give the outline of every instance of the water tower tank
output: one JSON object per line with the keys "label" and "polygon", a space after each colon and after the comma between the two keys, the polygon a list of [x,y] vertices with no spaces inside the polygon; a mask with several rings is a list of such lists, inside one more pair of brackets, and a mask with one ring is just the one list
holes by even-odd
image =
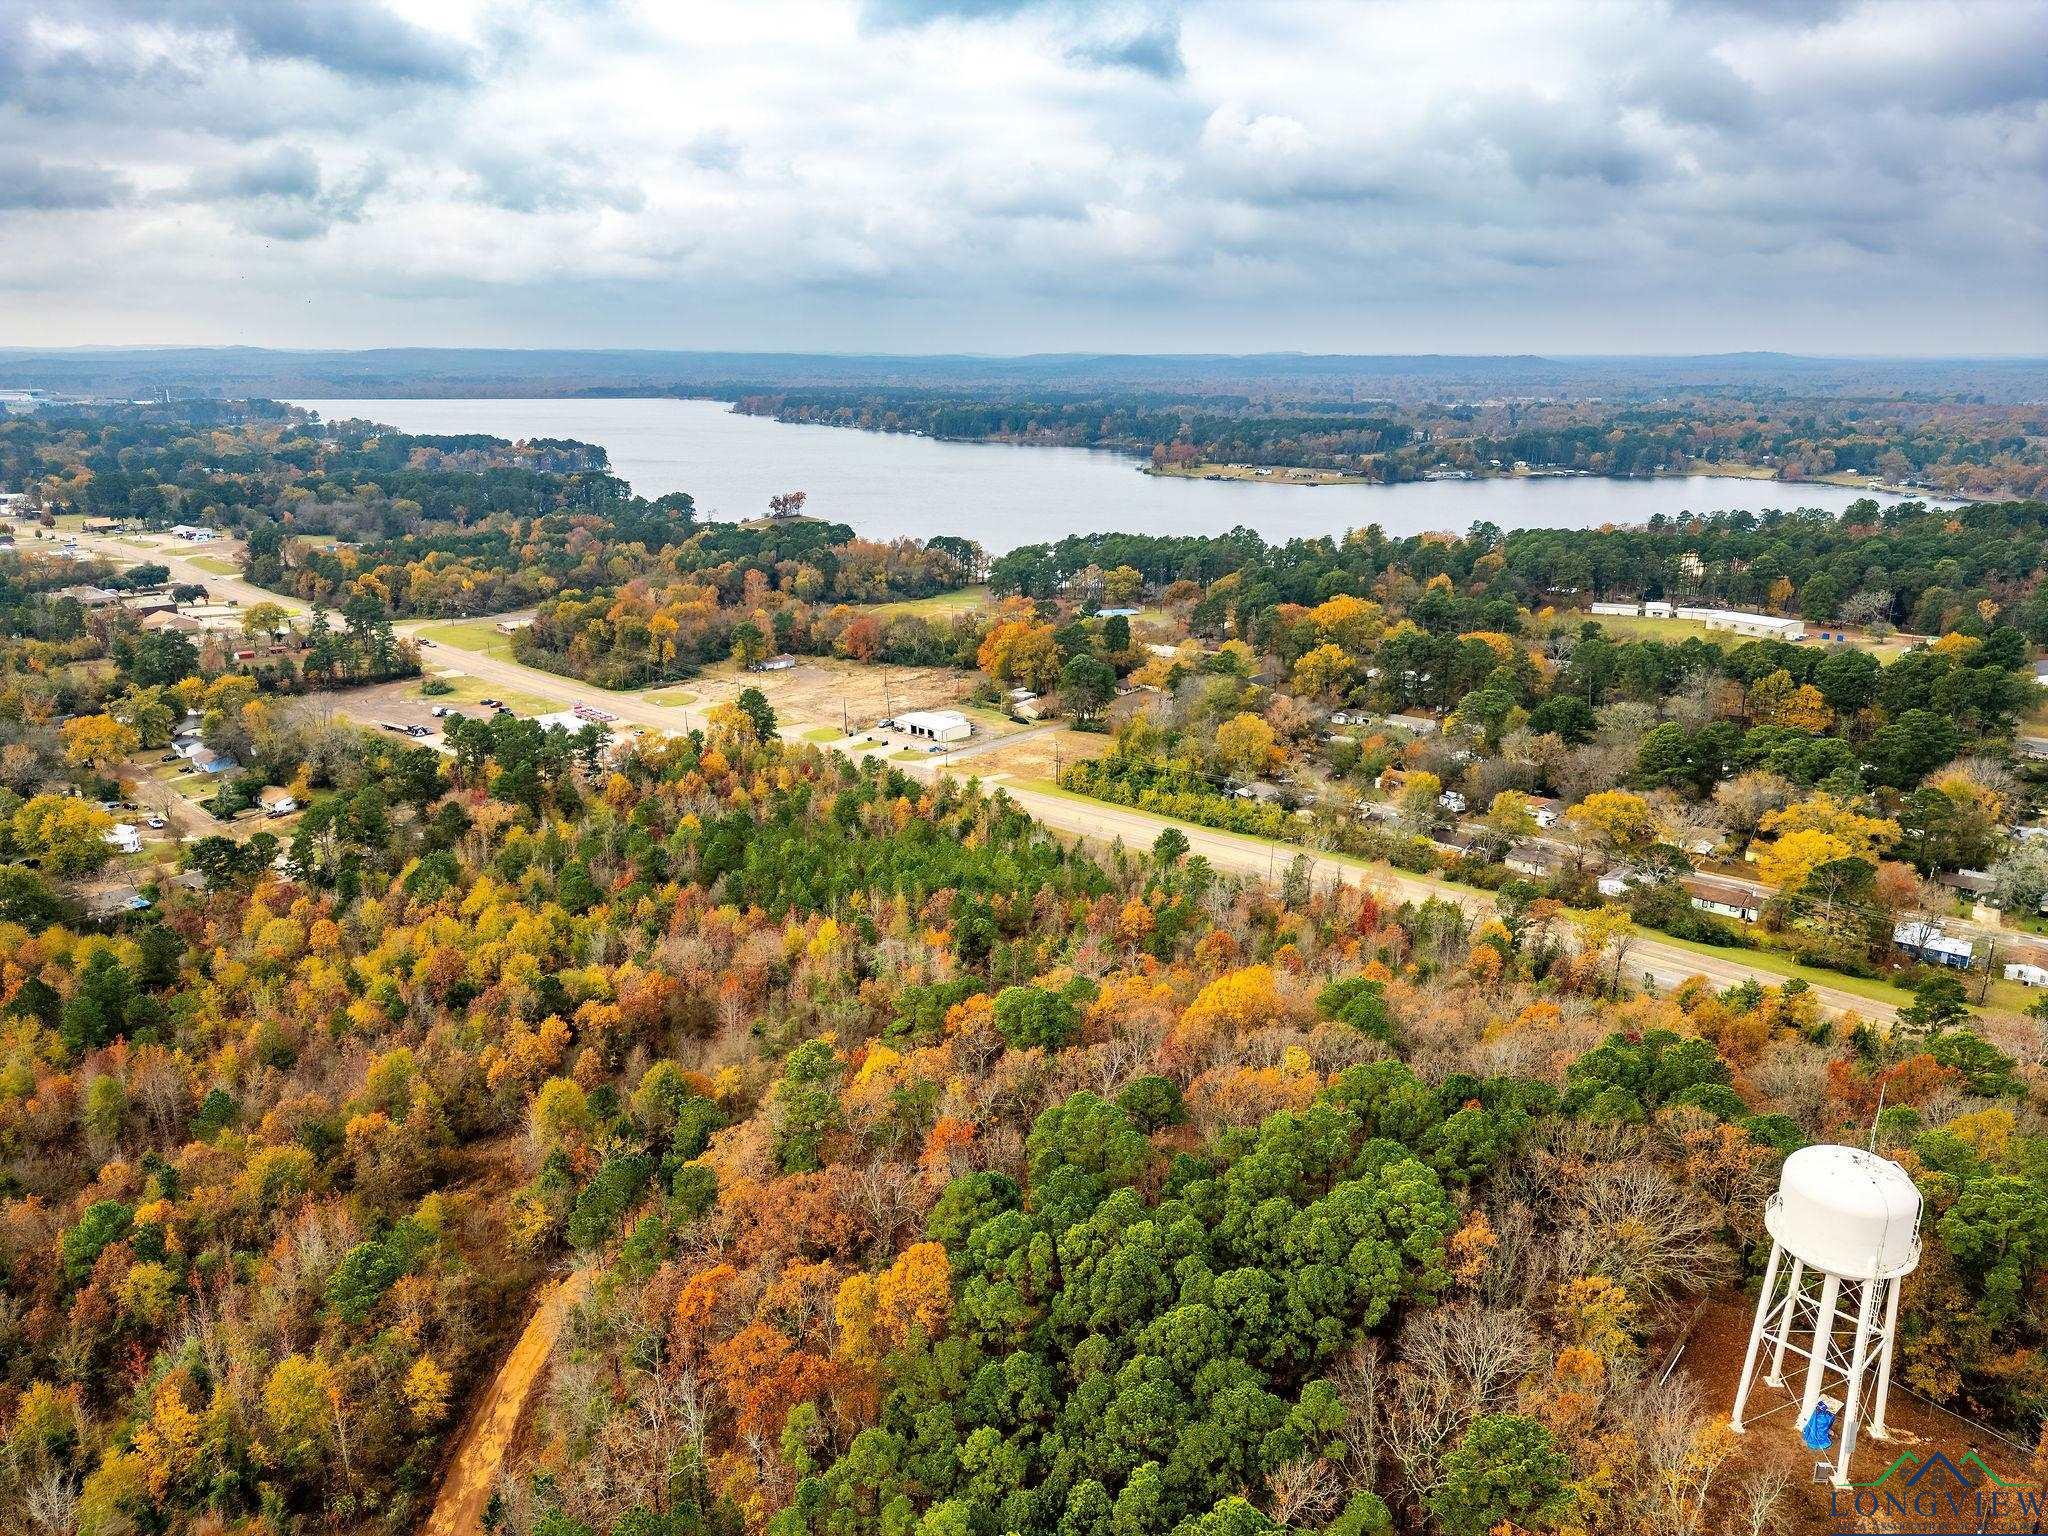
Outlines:
{"label": "water tower tank", "polygon": [[1779,1190],[1766,1209],[1766,1226],[1775,1240],[1809,1268],[1851,1280],[1882,1280],[1901,1276],[1915,1269],[1921,1252],[1917,1234],[1922,1200],[1909,1175],[1898,1164],[1858,1148],[1839,1145],[1812,1145],[1795,1152],[1784,1162]]}

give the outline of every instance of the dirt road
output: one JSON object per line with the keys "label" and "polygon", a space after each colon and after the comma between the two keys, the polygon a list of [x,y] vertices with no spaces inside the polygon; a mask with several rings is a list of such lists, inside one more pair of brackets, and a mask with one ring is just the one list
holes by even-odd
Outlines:
{"label": "dirt road", "polygon": [[549,1360],[568,1312],[589,1287],[590,1272],[579,1269],[545,1287],[528,1323],[485,1394],[475,1404],[469,1421],[448,1461],[446,1473],[434,1509],[421,1529],[421,1536],[481,1536],[483,1515],[540,1375]]}

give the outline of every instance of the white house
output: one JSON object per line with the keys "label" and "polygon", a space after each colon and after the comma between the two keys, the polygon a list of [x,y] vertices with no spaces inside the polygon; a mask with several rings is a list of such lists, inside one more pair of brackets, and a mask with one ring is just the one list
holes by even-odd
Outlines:
{"label": "white house", "polygon": [[1466,798],[1461,792],[1454,789],[1448,789],[1441,792],[1437,802],[1447,811],[1453,814],[1463,814],[1467,808]]}
{"label": "white house", "polygon": [[1678,607],[1676,617],[1693,620],[1704,624],[1711,630],[1727,631],[1752,638],[1797,641],[1805,637],[1805,625],[1800,619],[1738,611],[1699,607]]}
{"label": "white house", "polygon": [[1597,881],[1597,889],[1602,896],[1617,897],[1626,895],[1634,882],[1632,877],[1628,872],[1618,871],[1610,871],[1600,875]]}
{"label": "white house", "polygon": [[1595,601],[1590,606],[1591,612],[1596,615],[1619,616],[1637,616],[1640,612],[1640,605],[1633,601]]}
{"label": "white house", "polygon": [[141,853],[142,844],[138,829],[132,824],[121,822],[116,824],[103,834],[103,840],[119,854]]}
{"label": "white house", "polygon": [[749,670],[760,672],[788,670],[797,666],[797,657],[786,653],[764,659],[751,665]]}
{"label": "white house", "polygon": [[1401,713],[1388,716],[1386,721],[1389,725],[1414,735],[1423,736],[1434,734],[1440,729],[1440,722],[1432,716],[1415,713]]}
{"label": "white house", "polygon": [[1658,618],[1670,618],[1674,616],[1674,609],[1672,604],[1667,601],[1659,600],[1653,600],[1644,602],[1642,611],[1645,617]]}
{"label": "white house", "polygon": [[1562,807],[1556,799],[1546,796],[1528,796],[1529,810],[1539,828],[1547,830],[1555,827],[1559,822],[1562,812]]}
{"label": "white house", "polygon": [[1747,888],[1730,882],[1693,877],[1681,882],[1694,908],[1746,922],[1755,922],[1761,917],[1763,898]]}
{"label": "white house", "polygon": [[2048,987],[2048,967],[2032,962],[2013,962],[2004,966],[2004,979],[2030,987]]}
{"label": "white house", "polygon": [[289,815],[298,809],[298,802],[288,789],[271,785],[261,790],[258,796],[259,805],[266,815],[276,817]]}
{"label": "white house", "polygon": [[970,737],[973,729],[971,721],[957,710],[915,710],[895,716],[895,727],[913,737],[938,742],[964,741]]}
{"label": "white house", "polygon": [[212,542],[220,536],[216,530],[197,525],[179,524],[172,527],[170,531],[173,537],[186,541],[196,543]]}

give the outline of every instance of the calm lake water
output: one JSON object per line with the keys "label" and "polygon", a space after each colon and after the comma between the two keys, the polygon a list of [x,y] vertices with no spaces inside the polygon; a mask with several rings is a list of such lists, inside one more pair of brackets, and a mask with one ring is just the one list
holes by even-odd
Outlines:
{"label": "calm lake water", "polygon": [[1342,532],[1375,523],[1393,536],[1436,530],[1461,533],[1482,520],[1506,529],[1645,522],[1656,513],[1806,507],[1839,511],[1864,493],[1850,488],[1705,477],[1646,480],[1540,479],[1313,487],[1153,478],[1128,458],[1094,450],[941,442],[919,437],[785,423],[736,414],[722,403],[694,399],[328,399],[295,401],[329,419],[363,418],[415,433],[485,433],[507,438],[569,438],[605,446],[614,471],[645,497],[685,490],[703,515],[730,519],[765,514],[770,495],[800,489],[810,493],[806,510],[875,537],[951,533],[976,538],[992,553],[1077,533],[1219,534],[1244,525],[1271,541]]}

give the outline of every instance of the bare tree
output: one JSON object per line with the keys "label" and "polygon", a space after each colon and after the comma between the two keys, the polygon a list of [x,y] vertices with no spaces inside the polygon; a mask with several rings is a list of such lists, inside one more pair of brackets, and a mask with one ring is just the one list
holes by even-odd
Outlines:
{"label": "bare tree", "polygon": [[1646,1383],[1639,1391],[1618,1396],[1614,1403],[1628,1430],[1625,1439],[1635,1453],[1627,1474],[1635,1495],[1629,1502],[1643,1528],[1660,1536],[1700,1536],[1709,1529],[1708,1516],[1724,1470],[1738,1443],[1723,1420],[1702,1411],[1695,1388],[1680,1377],[1670,1381]]}
{"label": "bare tree", "polygon": [[1744,1536],[1763,1536],[1782,1527],[1780,1507],[1791,1485],[1791,1476],[1783,1466],[1773,1463],[1758,1469],[1738,1485],[1732,1501],[1730,1529]]}
{"label": "bare tree", "polygon": [[1728,1257],[1718,1239],[1713,1215],[1695,1195],[1678,1185],[1661,1166],[1645,1160],[1599,1166],[1579,1187],[1575,1209],[1568,1213],[1555,1240],[1560,1267],[1566,1275],[1603,1275],[1627,1287],[1636,1297],[1653,1298],[1703,1290],[1727,1270]]}
{"label": "bare tree", "polygon": [[1337,1512],[1345,1487],[1335,1464],[1322,1457],[1302,1457],[1284,1464],[1273,1472],[1268,1480],[1269,1516],[1281,1526],[1320,1526]]}

